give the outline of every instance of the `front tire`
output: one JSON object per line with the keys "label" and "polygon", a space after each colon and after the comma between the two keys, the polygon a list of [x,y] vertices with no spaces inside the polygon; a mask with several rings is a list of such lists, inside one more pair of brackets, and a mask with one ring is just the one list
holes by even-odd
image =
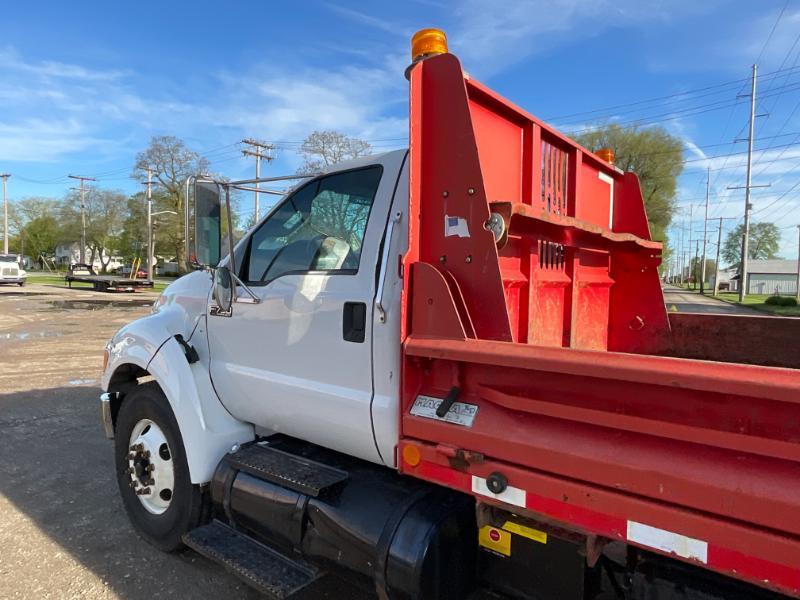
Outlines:
{"label": "front tire", "polygon": [[115,457],[117,480],[124,506],[132,524],[141,537],[160,550],[170,552],[183,548],[182,536],[208,519],[208,502],[205,492],[198,486],[191,483],[185,452],[179,428],[168,401],[156,383],[150,382],[137,387],[125,397],[119,412],[115,434]]}

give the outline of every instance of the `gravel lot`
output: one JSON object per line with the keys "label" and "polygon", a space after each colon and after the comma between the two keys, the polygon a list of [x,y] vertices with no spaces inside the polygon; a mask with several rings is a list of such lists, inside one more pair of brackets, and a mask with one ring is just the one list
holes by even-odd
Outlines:
{"label": "gravel lot", "polygon": [[0,465],[0,598],[213,598],[217,599],[260,597],[214,564],[189,551],[171,555],[160,554],[135,535],[124,513],[113,476],[112,445],[103,435],[99,417],[99,379],[104,342],[123,324],[148,312],[155,293],[113,295],[41,285],[0,287],[0,434],[2,454]]}

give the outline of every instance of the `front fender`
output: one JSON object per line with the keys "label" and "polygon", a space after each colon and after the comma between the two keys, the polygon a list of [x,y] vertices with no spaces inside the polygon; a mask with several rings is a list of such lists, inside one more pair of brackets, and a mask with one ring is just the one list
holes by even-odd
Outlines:
{"label": "front fender", "polygon": [[[209,358],[205,330],[206,301],[210,286],[207,274],[198,273],[185,276],[169,286],[160,299],[153,314],[130,323],[117,332],[107,346],[108,364],[102,376],[103,391],[122,392],[139,377],[149,375],[157,382],[169,402],[181,432],[192,483],[199,484],[209,482],[220,459],[236,444],[252,440],[254,436],[253,426],[233,418],[221,404],[212,386],[208,370]],[[183,349],[174,336],[178,334],[191,341],[198,353],[200,360],[192,364],[188,362]]]}
{"label": "front fender", "polygon": [[255,436],[253,426],[235,419],[220,403],[213,388],[204,362],[200,361],[190,365],[182,347],[174,338],[169,338],[160,348],[148,365],[147,371],[158,383],[169,401],[181,431],[192,483],[201,484],[209,482],[217,465],[222,458],[234,445],[253,440]]}

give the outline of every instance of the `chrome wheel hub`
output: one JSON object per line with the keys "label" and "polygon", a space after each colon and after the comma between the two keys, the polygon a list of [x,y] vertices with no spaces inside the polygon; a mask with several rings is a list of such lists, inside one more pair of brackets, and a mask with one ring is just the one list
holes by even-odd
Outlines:
{"label": "chrome wheel hub", "polygon": [[171,450],[164,434],[157,424],[148,419],[142,419],[134,426],[130,438],[128,458],[128,471],[131,486],[145,509],[152,514],[161,514],[167,510],[172,498],[174,483],[174,470]]}

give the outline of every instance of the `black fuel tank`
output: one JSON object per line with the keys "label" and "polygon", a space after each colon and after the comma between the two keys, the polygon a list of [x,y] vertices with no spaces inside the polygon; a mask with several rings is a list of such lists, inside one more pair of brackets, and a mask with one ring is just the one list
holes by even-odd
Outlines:
{"label": "black fuel tank", "polygon": [[273,450],[302,459],[302,468],[308,470],[317,465],[334,468],[346,473],[344,480],[326,489],[310,491],[296,482],[300,479],[289,473],[284,477],[273,468],[268,474],[241,465],[234,454],[227,455],[218,466],[211,488],[213,501],[219,514],[260,540],[282,550],[303,554],[304,558],[326,567],[342,568],[395,599],[454,600],[465,598],[473,587],[477,549],[474,501],[471,497],[401,475],[391,470],[281,436],[274,436],[260,443],[266,452]]}

